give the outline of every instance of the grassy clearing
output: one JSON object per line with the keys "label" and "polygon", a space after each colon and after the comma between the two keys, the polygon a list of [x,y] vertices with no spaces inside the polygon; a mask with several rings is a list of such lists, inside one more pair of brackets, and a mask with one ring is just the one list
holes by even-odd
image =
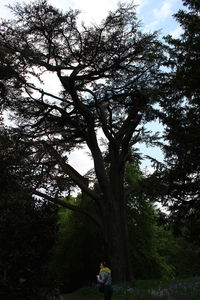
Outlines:
{"label": "grassy clearing", "polygon": [[[195,277],[193,278],[183,279],[168,281],[151,281],[153,280],[137,281],[135,288],[128,284],[122,285],[120,286],[120,290],[116,291],[113,295],[112,300],[200,300],[200,277]],[[89,300],[103,300],[103,295],[98,292],[97,288],[87,287],[77,290],[76,294],[80,295]]]}

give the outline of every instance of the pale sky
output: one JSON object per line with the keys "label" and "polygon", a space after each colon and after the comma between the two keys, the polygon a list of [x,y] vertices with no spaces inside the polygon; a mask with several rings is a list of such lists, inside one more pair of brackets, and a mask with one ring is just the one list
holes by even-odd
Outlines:
{"label": "pale sky", "polygon": [[[179,9],[183,7],[181,0],[165,0],[161,1],[151,0],[135,0],[134,2],[137,6],[138,19],[141,20],[142,25],[145,32],[160,30],[160,36],[170,34],[177,38],[180,35],[181,29],[172,16]],[[98,1],[92,0],[49,0],[49,3],[58,8],[64,11],[69,9],[67,8],[78,9],[81,11],[81,18],[86,24],[93,23],[99,23],[107,14],[108,10],[114,10],[117,6],[118,0],[102,0]],[[77,150],[71,156],[71,163],[82,175],[92,167],[92,163],[86,153],[87,150],[83,151]],[[21,3],[29,3],[29,0],[20,1],[10,0],[0,0],[0,18],[7,19],[12,18],[12,15],[6,5],[10,4],[12,5],[18,2]],[[157,148],[152,148],[152,149],[142,146],[140,150],[142,153],[147,154],[161,161],[162,159],[162,152]],[[158,123],[154,123],[152,130],[158,131],[161,127]],[[150,169],[150,165],[148,161],[144,160],[142,164],[142,168],[146,167]],[[121,1],[129,3],[131,1]]]}
{"label": "pale sky", "polygon": [[[182,7],[182,0],[165,0],[161,1],[151,0],[136,0],[132,2],[134,2],[137,6],[138,17],[142,22],[144,26],[144,30],[149,31],[161,29],[161,35],[170,34],[179,35],[180,29],[178,25],[172,17],[172,15],[178,11],[178,9]],[[102,0],[98,1],[92,0],[49,0],[49,3],[58,8],[65,11],[69,8],[78,9],[82,12],[81,16],[86,23],[95,22],[97,23],[101,21],[101,19],[105,17],[108,11],[116,8],[119,1],[117,0]],[[6,19],[11,17],[9,9],[5,6],[9,4],[13,5],[18,2],[21,3],[29,3],[30,0],[19,1],[13,0],[0,0],[0,17]],[[129,3],[133,1],[127,0],[129,1],[121,1]]]}

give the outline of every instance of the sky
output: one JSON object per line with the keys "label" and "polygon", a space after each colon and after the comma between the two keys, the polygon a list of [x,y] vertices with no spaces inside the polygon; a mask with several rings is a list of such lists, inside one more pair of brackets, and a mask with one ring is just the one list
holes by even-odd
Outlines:
{"label": "sky", "polygon": [[[137,5],[137,15],[139,20],[141,20],[141,24],[144,32],[159,31],[161,37],[170,34],[175,38],[179,36],[181,32],[181,29],[179,25],[172,16],[175,13],[180,9],[183,8],[181,0],[165,0],[161,1],[153,0],[136,0],[132,2]],[[97,1],[93,0],[49,0],[49,3],[58,8],[64,11],[68,10],[70,8],[75,9],[79,9],[81,13],[80,17],[86,24],[95,23],[99,23],[102,19],[106,17],[108,11],[117,9],[118,0],[101,0]],[[92,163],[87,154],[87,149],[84,151],[78,150],[71,154],[70,161],[75,168],[79,170],[82,175],[92,167]],[[0,0],[0,18],[7,19],[13,18],[10,10],[5,6],[9,4],[13,5],[17,3],[29,3],[29,0],[20,1],[10,0]],[[140,148],[140,152],[152,156],[162,162],[163,157],[162,152],[157,148],[146,148],[143,144]],[[162,130],[162,126],[157,122],[152,124],[151,125],[151,131],[157,131]],[[151,170],[150,163],[148,160],[144,160],[141,165],[142,169],[146,169]],[[121,1],[123,2],[130,3],[130,1]]]}
{"label": "sky", "polygon": [[[161,29],[161,34],[171,34],[176,37],[180,32],[180,28],[172,16],[178,9],[182,7],[182,0],[165,0],[161,1],[151,0],[136,0],[132,2],[137,5],[137,9],[138,17],[142,22],[145,31],[152,31]],[[86,23],[94,22],[99,23],[103,17],[104,18],[109,10],[113,10],[116,8],[119,1],[117,0],[102,0],[98,1],[92,0],[48,0],[52,5],[64,11],[69,8],[76,9],[80,9],[82,18]],[[19,1],[13,0],[0,0],[0,18],[6,19],[12,17],[12,16],[8,8],[4,6],[9,4],[13,5],[17,2],[22,3],[29,3],[30,0]],[[131,1],[121,1],[129,3]]]}

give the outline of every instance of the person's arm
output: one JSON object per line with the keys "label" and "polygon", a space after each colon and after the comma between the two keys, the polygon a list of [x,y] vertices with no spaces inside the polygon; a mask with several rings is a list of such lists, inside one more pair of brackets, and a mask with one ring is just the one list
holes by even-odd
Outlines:
{"label": "person's arm", "polygon": [[101,275],[98,280],[99,283],[105,284],[105,283],[107,279],[107,277],[108,277],[106,272],[101,272]]}

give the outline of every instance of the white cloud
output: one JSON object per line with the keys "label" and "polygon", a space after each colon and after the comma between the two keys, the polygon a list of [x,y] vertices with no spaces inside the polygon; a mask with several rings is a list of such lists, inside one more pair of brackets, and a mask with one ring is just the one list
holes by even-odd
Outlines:
{"label": "white cloud", "polygon": [[[67,0],[69,1],[63,0],[49,0],[48,2],[52,5],[64,11],[66,11],[70,8],[75,9],[79,9],[81,12],[81,19],[87,24],[93,23],[97,23],[101,22],[101,20],[107,16],[108,11],[116,9],[118,4],[121,1],[117,0],[103,0],[99,1],[89,0]],[[16,4],[16,0],[1,0],[0,3],[0,17],[5,18],[11,18],[12,16],[8,9],[4,6],[9,4],[13,5]],[[135,0],[134,3],[137,7],[136,9],[138,14],[144,5],[148,3],[149,0]],[[17,2],[22,3],[29,3],[34,1],[28,0],[20,0]],[[130,3],[133,1],[131,0],[127,0],[126,3]]]}
{"label": "white cloud", "polygon": [[[116,9],[118,5],[119,1],[120,0],[103,0],[99,1],[89,0],[73,0],[73,8],[78,8],[82,12],[81,16],[84,20],[86,24],[91,23],[98,23],[107,16],[108,12],[108,11],[112,11]],[[138,13],[140,10],[149,0],[135,0],[134,3],[137,7],[136,9]],[[125,2],[127,3],[131,3],[133,1],[129,0]]]}
{"label": "white cloud", "polygon": [[167,18],[171,17],[172,13],[172,3],[171,1],[168,1],[164,2],[160,9],[158,8],[153,9],[154,20],[149,24],[146,26],[145,27],[146,30],[155,30],[156,27],[158,27],[159,23],[165,22]]}
{"label": "white cloud", "polygon": [[156,20],[154,21],[149,24],[145,26],[144,31],[147,32],[150,30],[154,30],[158,23],[159,23],[158,20]]}
{"label": "white cloud", "polygon": [[166,3],[165,1],[160,9],[155,8],[153,11],[155,17],[158,22],[166,20],[171,14],[171,4],[168,0]]}
{"label": "white cloud", "polygon": [[92,22],[93,23],[97,23],[97,24],[106,16],[108,11],[114,8],[116,8],[116,1],[114,0],[110,0],[109,3],[105,0],[98,1],[84,0],[85,1],[79,0],[74,0],[75,8],[76,8],[80,9],[82,13],[80,18],[85,20],[83,21],[87,24]]}
{"label": "white cloud", "polygon": [[178,25],[174,30],[170,32],[170,36],[171,34],[173,38],[177,38],[181,36],[180,35],[184,32],[183,31],[182,27]]}

